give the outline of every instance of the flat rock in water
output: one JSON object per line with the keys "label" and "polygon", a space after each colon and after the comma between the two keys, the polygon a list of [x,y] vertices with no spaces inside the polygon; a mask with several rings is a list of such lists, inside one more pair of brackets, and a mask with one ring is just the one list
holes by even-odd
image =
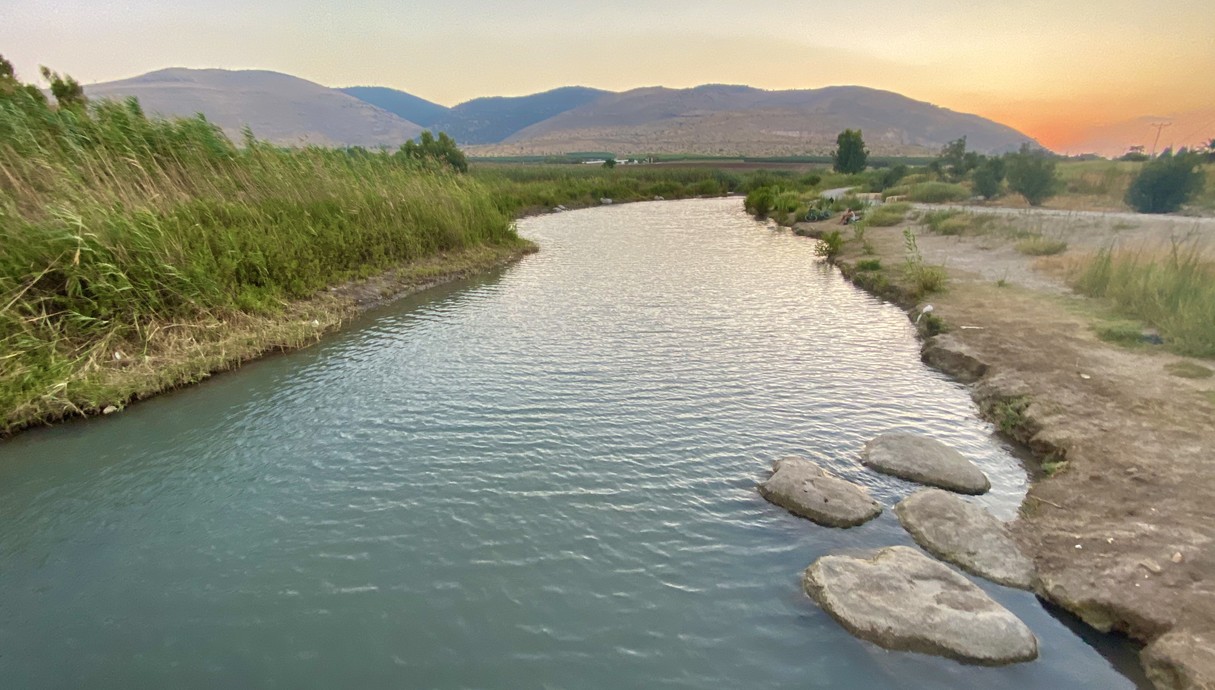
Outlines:
{"label": "flat rock in water", "polygon": [[777,461],[773,468],[773,475],[765,482],[759,485],[759,491],[766,499],[796,514],[828,527],[852,527],[865,523],[881,513],[882,508],[863,488],[832,475],[815,463],[805,458],[790,456]]}
{"label": "flat rock in water", "polygon": [[985,665],[999,665],[1036,659],[1038,652],[1036,638],[1022,621],[998,604],[963,575],[909,547],[896,546],[855,555],[830,555],[821,558],[804,572],[803,581],[805,592],[854,635],[889,649],[934,654]]}
{"label": "flat rock in water", "polygon": [[882,435],[866,444],[863,453],[863,463],[874,470],[901,478],[966,494],[981,494],[990,490],[990,482],[981,470],[957,451],[935,440],[914,434],[893,433]]}
{"label": "flat rock in water", "polygon": [[926,489],[913,494],[895,506],[894,511],[900,522],[920,546],[934,555],[967,571],[1000,584],[1025,589],[1033,587],[1034,565],[1021,551],[1009,535],[1003,523],[982,508],[952,493],[938,489]]}

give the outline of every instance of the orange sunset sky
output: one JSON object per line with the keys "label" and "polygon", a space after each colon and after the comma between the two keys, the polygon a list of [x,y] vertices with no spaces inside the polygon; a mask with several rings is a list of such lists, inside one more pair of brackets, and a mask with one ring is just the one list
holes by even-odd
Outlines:
{"label": "orange sunset sky", "polygon": [[[699,0],[565,0],[413,0],[261,0],[127,0],[6,0],[0,11],[0,50],[29,79],[43,63],[87,83],[122,78],[169,66],[274,69],[332,86],[375,84],[398,88],[447,106],[483,95],[519,95],[574,84],[617,90],[649,85],[684,87],[707,83],[734,83],[776,89],[855,84],[891,90],[960,111],[973,112],[1016,127],[1057,151],[1096,150],[1098,140],[1120,129],[1111,125],[1141,117],[1177,122],[1163,134],[1160,145],[1191,143],[1215,137],[1215,5],[1211,0],[1089,0],[925,1],[855,0],[848,2],[761,0],[746,3]],[[1100,143],[1109,153],[1135,143],[1152,144],[1147,121],[1122,126],[1116,142]]]}

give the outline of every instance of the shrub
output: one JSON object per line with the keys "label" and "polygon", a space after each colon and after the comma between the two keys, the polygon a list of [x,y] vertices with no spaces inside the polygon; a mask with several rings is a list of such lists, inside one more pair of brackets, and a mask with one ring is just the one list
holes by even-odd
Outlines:
{"label": "shrub", "polygon": [[1002,186],[1006,173],[1005,161],[1001,158],[990,158],[983,161],[973,173],[973,184],[975,193],[989,200],[999,197],[1002,191]]}
{"label": "shrub", "polygon": [[931,266],[925,264],[913,231],[909,228],[904,230],[904,234],[906,253],[904,272],[905,277],[911,282],[916,296],[920,297],[944,289],[947,282],[947,274],[942,266]]}
{"label": "shrub", "polygon": [[1060,185],[1056,170],[1056,161],[1044,151],[1032,149],[1029,144],[1025,142],[1018,153],[1007,156],[1006,166],[1008,183],[1011,190],[1022,195],[1031,206],[1040,206],[1043,202],[1056,194]]}
{"label": "shrub", "polygon": [[907,166],[903,164],[899,164],[892,167],[880,169],[872,172],[869,181],[867,185],[867,189],[872,192],[881,192],[895,186],[907,175],[909,170]]}
{"label": "shrub", "polygon": [[1203,172],[1199,168],[1201,161],[1200,155],[1183,151],[1175,155],[1167,151],[1158,158],[1146,164],[1130,184],[1125,199],[1127,204],[1141,213],[1170,213],[1178,210],[1202,189],[1205,181]]}
{"label": "shrub", "polygon": [[769,187],[763,187],[754,190],[747,194],[744,202],[745,210],[758,218],[766,218],[773,210],[775,203],[775,188]]}
{"label": "shrub", "polygon": [[963,185],[940,182],[924,182],[911,187],[908,193],[910,201],[925,203],[940,203],[962,201],[971,197],[969,192]]}
{"label": "shrub", "polygon": [[1034,235],[1016,243],[1015,247],[1018,252],[1032,256],[1043,256],[1060,254],[1068,248],[1068,243],[1061,239],[1053,238],[1049,238],[1039,235]]}
{"label": "shrub", "polygon": [[835,230],[824,234],[815,248],[815,253],[820,256],[830,261],[839,255],[842,250],[844,239],[839,231]]}
{"label": "shrub", "polygon": [[871,212],[865,220],[866,224],[876,227],[887,227],[897,225],[903,221],[907,213],[911,209],[910,204],[904,203],[894,203],[884,205]]}
{"label": "shrub", "polygon": [[465,155],[456,145],[455,141],[445,133],[440,132],[437,140],[429,130],[422,132],[417,143],[411,140],[405,142],[398,152],[399,156],[405,159],[421,161],[432,161],[448,166],[457,172],[464,173],[468,171],[468,164]]}

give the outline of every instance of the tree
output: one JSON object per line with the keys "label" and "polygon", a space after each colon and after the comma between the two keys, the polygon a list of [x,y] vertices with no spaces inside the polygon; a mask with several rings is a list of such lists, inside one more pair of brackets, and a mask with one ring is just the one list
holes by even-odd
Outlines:
{"label": "tree", "polygon": [[995,157],[991,158],[985,158],[973,173],[973,185],[975,193],[989,200],[1000,196],[1002,189],[1002,184],[1006,175],[1006,165],[1004,159]]}
{"label": "tree", "polygon": [[1147,163],[1130,184],[1125,199],[1128,205],[1142,213],[1168,213],[1178,210],[1204,187],[1205,177],[1199,166],[1202,158],[1197,154],[1183,149],[1175,155],[1169,149],[1155,159]]}
{"label": "tree", "polygon": [[837,137],[837,150],[832,154],[833,168],[836,172],[850,174],[860,173],[865,169],[869,152],[866,148],[860,130],[847,129]]}
{"label": "tree", "polygon": [[1205,151],[1204,155],[1207,162],[1215,162],[1215,138],[1211,138],[1205,146]]}
{"label": "tree", "polygon": [[602,164],[604,168],[612,169],[617,166],[617,161],[614,156],[613,156],[606,159]]}
{"label": "tree", "polygon": [[9,80],[15,79],[15,72],[12,63],[0,55],[0,80],[8,79]]}
{"label": "tree", "polygon": [[87,101],[83,88],[75,79],[69,76],[61,76],[57,73],[42,65],[41,74],[50,84],[52,94],[56,99],[60,107],[69,109],[82,108],[86,105]]}
{"label": "tree", "polygon": [[946,144],[942,149],[932,169],[939,174],[946,173],[951,180],[957,182],[965,178],[968,173],[978,168],[984,157],[973,151],[966,151],[967,137],[963,136]]}
{"label": "tree", "polygon": [[440,132],[437,140],[430,131],[426,130],[422,132],[417,143],[412,140],[406,141],[398,151],[397,155],[408,160],[433,161],[450,167],[457,172],[464,173],[468,171],[468,164],[465,155],[457,146],[454,140],[444,132]]}
{"label": "tree", "polygon": [[1056,160],[1043,150],[1032,148],[1029,143],[1023,143],[1018,153],[1007,155],[1006,166],[1006,174],[1010,190],[1022,195],[1031,206],[1040,206],[1043,202],[1057,193],[1060,185],[1056,172]]}

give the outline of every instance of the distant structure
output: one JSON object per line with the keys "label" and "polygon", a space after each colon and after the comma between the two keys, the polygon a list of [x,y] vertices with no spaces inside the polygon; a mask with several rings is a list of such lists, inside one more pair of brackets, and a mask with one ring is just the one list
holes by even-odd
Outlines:
{"label": "distant structure", "polygon": [[1149,126],[1156,129],[1156,134],[1152,148],[1152,151],[1150,157],[1154,158],[1156,155],[1157,146],[1162,132],[1164,128],[1171,126],[1172,122],[1162,122],[1160,123],[1153,123]]}

